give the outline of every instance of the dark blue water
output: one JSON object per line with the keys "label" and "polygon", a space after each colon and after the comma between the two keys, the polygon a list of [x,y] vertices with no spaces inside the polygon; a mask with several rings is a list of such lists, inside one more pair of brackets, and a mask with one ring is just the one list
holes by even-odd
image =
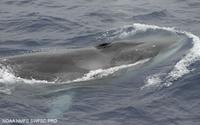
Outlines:
{"label": "dark blue water", "polygon": [[[159,55],[152,60],[139,67],[132,67],[98,79],[73,83],[61,84],[40,83],[33,81],[25,81],[17,79],[0,66],[0,124],[5,124],[2,119],[57,119],[56,123],[50,122],[36,124],[82,125],[183,125],[200,125],[200,76],[199,48],[200,42],[198,36],[200,36],[200,0],[143,0],[108,0],[43,0],[0,0],[0,55],[1,59],[11,56],[43,51],[54,51],[62,49],[92,46],[102,43],[128,40],[149,42],[154,41],[173,41],[177,42],[176,46],[172,49]],[[162,27],[175,27],[175,29],[169,28]],[[23,125],[32,123],[20,123]]]}

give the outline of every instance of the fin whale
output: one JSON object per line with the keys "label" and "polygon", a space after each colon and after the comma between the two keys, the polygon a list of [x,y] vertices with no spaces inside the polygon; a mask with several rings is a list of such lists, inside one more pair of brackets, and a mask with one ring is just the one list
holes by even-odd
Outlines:
{"label": "fin whale", "polygon": [[83,75],[91,70],[95,70],[101,68],[108,68],[116,66],[134,63],[138,61],[143,59],[155,57],[157,55],[162,51],[169,47],[172,44],[169,42],[144,42],[146,43],[140,42],[116,42],[112,43],[103,43],[93,47],[79,48],[77,49],[59,50],[55,52],[40,52],[28,54],[13,56],[5,58],[0,60],[0,64],[10,67],[15,76],[27,79],[32,79],[52,81],[56,79],[59,81],[69,80],[73,80],[77,78],[82,77]]}

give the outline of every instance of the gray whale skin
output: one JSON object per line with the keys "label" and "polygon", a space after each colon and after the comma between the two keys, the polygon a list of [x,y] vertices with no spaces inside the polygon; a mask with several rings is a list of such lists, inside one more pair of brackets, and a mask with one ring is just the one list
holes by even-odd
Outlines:
{"label": "gray whale skin", "polygon": [[74,80],[74,79],[82,77],[83,75],[91,70],[102,68],[107,68],[121,65],[134,63],[138,61],[143,59],[155,57],[157,55],[162,51],[169,47],[172,44],[169,42],[144,42],[146,43],[138,42],[117,42],[113,43],[105,43],[92,47],[73,49],[60,50],[55,52],[38,52],[34,53],[15,56],[8,57],[0,60],[0,64],[11,67],[12,71],[16,76],[27,79],[32,79],[52,81],[56,79],[59,81],[70,80]]}

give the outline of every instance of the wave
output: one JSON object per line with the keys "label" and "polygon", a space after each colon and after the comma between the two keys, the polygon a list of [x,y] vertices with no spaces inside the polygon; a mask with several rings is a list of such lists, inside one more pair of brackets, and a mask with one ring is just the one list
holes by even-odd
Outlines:
{"label": "wave", "polygon": [[[78,23],[70,20],[58,17],[52,16],[43,15],[39,13],[35,13],[29,13],[24,15],[20,15],[17,19],[1,20],[0,19],[0,24],[2,24],[2,25],[1,29],[6,31],[7,32],[13,32],[20,31],[24,33],[31,32],[51,31],[53,32],[57,31],[58,32],[64,32],[72,30],[74,28],[76,28],[81,26],[83,26]],[[69,26],[71,27],[68,27]]]}
{"label": "wave", "polygon": [[[186,36],[192,40],[193,47],[189,50],[189,51],[181,60],[176,63],[174,67],[168,74],[165,78],[165,86],[169,86],[172,85],[172,82],[177,80],[182,77],[182,76],[187,74],[190,73],[191,70],[188,69],[190,65],[194,63],[199,60],[200,60],[200,38],[197,36],[189,32],[178,30],[174,29],[176,28],[165,27],[161,27],[153,25],[139,24],[135,24],[132,26],[139,30],[144,32],[149,29],[158,30],[158,29],[173,32],[180,34],[182,34]],[[155,78],[154,76],[153,78]],[[158,79],[157,77],[156,79]],[[150,82],[149,84],[151,84]]]}
{"label": "wave", "polygon": [[143,20],[156,19],[156,18],[159,19],[166,17],[172,17],[172,15],[166,10],[162,10],[160,11],[155,11],[150,13],[138,15],[132,17],[132,19],[139,20]]}
{"label": "wave", "polygon": [[34,2],[34,0],[21,0],[17,1],[11,0],[9,0],[5,2],[5,4],[12,5],[32,5]]}

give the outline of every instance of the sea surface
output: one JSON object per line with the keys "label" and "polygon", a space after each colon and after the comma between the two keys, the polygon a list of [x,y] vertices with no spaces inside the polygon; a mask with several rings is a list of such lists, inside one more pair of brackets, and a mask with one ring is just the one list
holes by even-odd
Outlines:
{"label": "sea surface", "polygon": [[[149,61],[143,62],[139,67],[133,64],[92,71],[87,73],[82,77],[74,81],[67,81],[63,83],[59,83],[46,81],[40,81],[36,79],[25,79],[17,77],[7,68],[0,65],[0,124],[23,125],[29,124],[46,125],[52,124],[61,125],[200,125],[200,18],[200,0],[0,0],[0,59],[13,56],[38,52],[42,52],[55,51],[63,49],[82,48],[90,46],[95,46],[102,43],[121,41],[137,41],[150,42],[157,41],[161,42],[166,41],[172,41],[176,43],[174,47],[158,55]],[[12,120],[27,119],[27,123]],[[31,124],[30,120],[38,120],[41,120]]]}

